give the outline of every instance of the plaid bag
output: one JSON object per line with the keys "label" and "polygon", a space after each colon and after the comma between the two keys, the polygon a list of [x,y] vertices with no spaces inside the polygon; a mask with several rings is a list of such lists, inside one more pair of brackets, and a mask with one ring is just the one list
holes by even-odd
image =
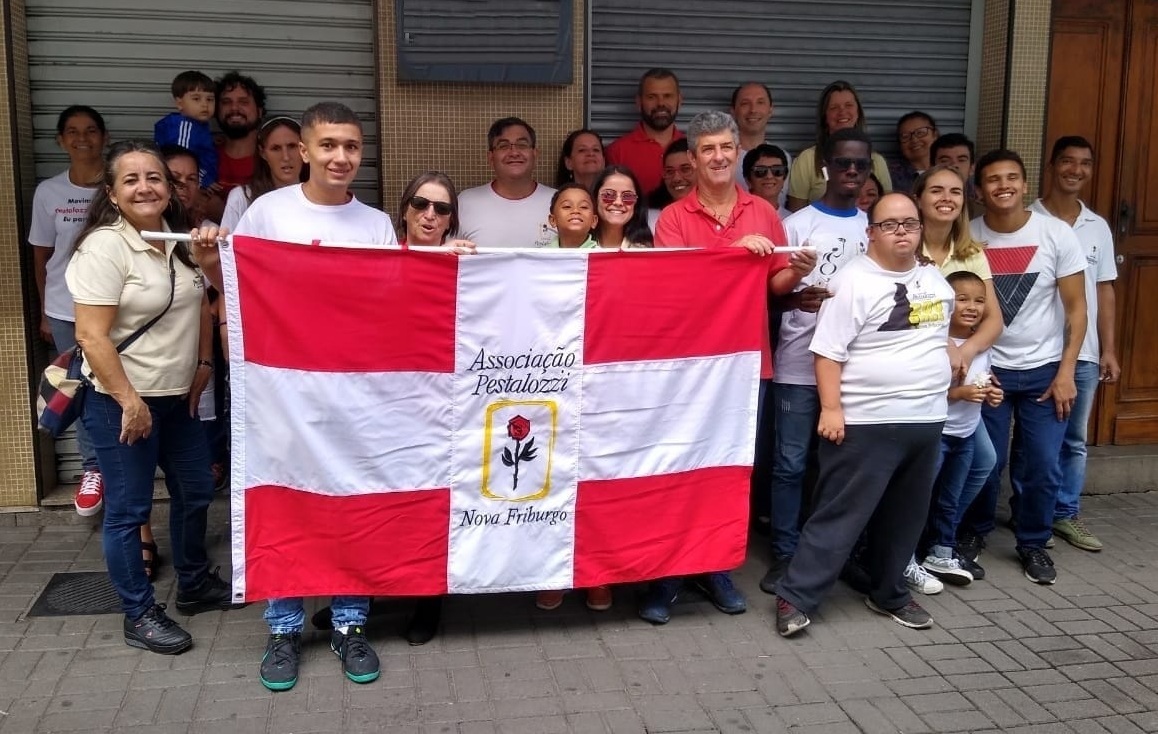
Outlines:
{"label": "plaid bag", "polygon": [[84,397],[91,384],[82,372],[83,357],[80,348],[76,347],[72,350],[62,353],[45,369],[38,389],[37,409],[39,430],[56,439],[79,418],[83,408]]}
{"label": "plaid bag", "polygon": [[[45,369],[39,386],[37,403],[38,425],[40,430],[53,438],[57,438],[81,417],[86,392],[93,385],[90,381],[93,374],[84,375],[82,371],[83,359],[82,349],[78,346],[72,350],[61,354]],[[175,266],[171,255],[168,262],[171,289],[168,302],[162,311],[116,346],[117,354],[123,352],[161,319],[169,310],[173,302],[175,291]]]}

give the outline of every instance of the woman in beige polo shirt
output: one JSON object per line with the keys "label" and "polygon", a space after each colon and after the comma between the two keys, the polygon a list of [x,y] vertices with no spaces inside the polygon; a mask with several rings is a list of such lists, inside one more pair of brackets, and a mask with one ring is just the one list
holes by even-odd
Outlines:
{"label": "woman in beige polo shirt", "polygon": [[[75,302],[77,337],[93,387],[87,393],[81,420],[91,436],[105,482],[103,545],[108,571],[125,611],[124,630],[126,644],[164,654],[176,654],[192,646],[191,636],[166,615],[164,605],[157,603],[143,564],[139,528],[149,522],[153,495],[153,478],[158,464],[164,471],[170,500],[170,528],[173,564],[178,580],[177,609],[186,614],[230,607],[230,588],[209,566],[205,545],[207,510],[214,493],[206,436],[194,415],[199,396],[210,378],[210,327],[203,277],[194,264],[186,246],[172,241],[144,241],[140,232],[184,229],[185,217],[163,158],[150,141],[132,140],[113,144],[104,158],[103,184],[97,191],[65,276]],[[134,341],[125,341],[151,323]]]}

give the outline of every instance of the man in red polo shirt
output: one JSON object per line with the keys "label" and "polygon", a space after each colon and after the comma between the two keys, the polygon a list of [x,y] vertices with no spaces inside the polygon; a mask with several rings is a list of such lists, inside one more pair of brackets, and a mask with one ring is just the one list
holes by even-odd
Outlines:
{"label": "man in red polo shirt", "polygon": [[[689,123],[689,157],[695,167],[695,185],[685,197],[665,208],[657,222],[654,241],[656,247],[744,247],[753,253],[768,258],[769,292],[778,295],[788,294],[816,266],[815,252],[774,253],[774,247],[787,245],[787,237],[776,211],[770,203],[741,189],[735,179],[739,148],[739,131],[733,117],[723,112],[713,111],[699,114]],[[692,578],[693,585],[724,613],[738,614],[746,611],[746,601],[742,593],[733,586],[729,572],[721,571]],[[655,624],[665,624],[670,618],[670,609],[683,587],[684,578],[668,578],[654,582],[641,601],[638,613],[644,619]],[[759,405],[772,375],[771,350],[768,329],[764,328]],[[766,308],[766,302],[762,299],[756,308]]]}
{"label": "man in red polo shirt", "polygon": [[640,114],[640,121],[636,128],[619,138],[606,148],[605,154],[608,165],[624,165],[635,174],[643,191],[647,192],[654,191],[662,183],[664,150],[674,140],[685,137],[674,125],[682,100],[677,77],[669,68],[653,68],[644,73],[640,80],[636,97],[636,104]]}

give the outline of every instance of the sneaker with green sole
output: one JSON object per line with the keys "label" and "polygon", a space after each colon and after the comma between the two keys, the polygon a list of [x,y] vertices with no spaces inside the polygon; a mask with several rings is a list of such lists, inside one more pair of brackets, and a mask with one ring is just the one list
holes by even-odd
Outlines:
{"label": "sneaker with green sole", "polygon": [[1059,537],[1075,547],[1086,551],[1097,552],[1103,550],[1103,544],[1084,524],[1080,516],[1055,520],[1052,526],[1053,534]]}

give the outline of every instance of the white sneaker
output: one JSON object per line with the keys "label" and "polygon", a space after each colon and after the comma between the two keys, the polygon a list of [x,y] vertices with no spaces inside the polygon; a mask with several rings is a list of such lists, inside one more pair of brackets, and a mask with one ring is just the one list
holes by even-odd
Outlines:
{"label": "white sneaker", "polygon": [[913,591],[928,595],[933,595],[942,592],[944,587],[943,583],[915,562],[915,557],[909,563],[904,572],[904,577],[907,584]]}
{"label": "white sneaker", "polygon": [[972,573],[963,567],[959,559],[952,557],[945,558],[930,554],[923,560],[922,567],[942,581],[957,586],[967,586],[974,580]]}

